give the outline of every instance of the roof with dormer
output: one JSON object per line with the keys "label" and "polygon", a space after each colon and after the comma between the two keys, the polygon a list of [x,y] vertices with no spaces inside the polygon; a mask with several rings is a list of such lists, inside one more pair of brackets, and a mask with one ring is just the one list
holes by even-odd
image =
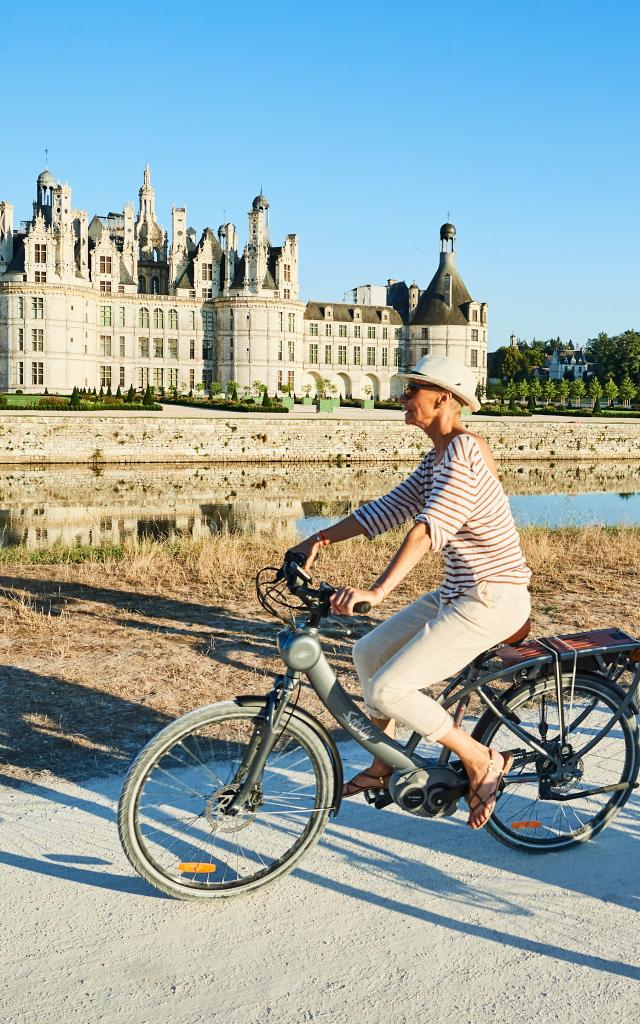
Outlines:
{"label": "roof with dormer", "polygon": [[[391,324],[402,325],[402,318],[395,308],[387,306],[375,306],[338,303],[322,303],[309,301],[305,309],[304,320],[326,320],[340,322],[375,324],[387,323]],[[386,311],[389,315],[388,320],[383,320],[382,313]],[[332,316],[326,317],[325,312],[329,307]],[[355,313],[356,309],[360,315],[357,319]]]}

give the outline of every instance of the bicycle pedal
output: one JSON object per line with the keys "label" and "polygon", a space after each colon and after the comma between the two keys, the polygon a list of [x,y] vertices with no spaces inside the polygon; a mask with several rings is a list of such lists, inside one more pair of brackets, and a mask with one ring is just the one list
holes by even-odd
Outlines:
{"label": "bicycle pedal", "polygon": [[365,792],[365,798],[369,804],[373,805],[377,809],[383,809],[394,802],[389,792],[385,791],[383,792],[374,790]]}

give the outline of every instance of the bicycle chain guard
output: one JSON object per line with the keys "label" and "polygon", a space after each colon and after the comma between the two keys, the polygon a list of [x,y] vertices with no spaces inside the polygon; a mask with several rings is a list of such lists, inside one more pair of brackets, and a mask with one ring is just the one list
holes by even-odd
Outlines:
{"label": "bicycle chain guard", "polygon": [[455,813],[459,801],[468,788],[467,782],[452,767],[439,765],[428,765],[418,769],[394,772],[389,781],[389,791],[393,800],[404,810],[415,815],[431,818],[449,816]]}

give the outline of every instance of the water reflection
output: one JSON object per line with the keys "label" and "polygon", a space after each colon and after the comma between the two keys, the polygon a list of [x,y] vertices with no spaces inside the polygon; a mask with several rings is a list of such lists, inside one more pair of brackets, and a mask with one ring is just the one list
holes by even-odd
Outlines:
{"label": "water reflection", "polygon": [[[100,545],[138,537],[164,538],[178,533],[196,538],[224,529],[272,535],[288,531],[294,523],[303,532],[345,515],[363,501],[384,493],[409,474],[411,465],[383,463],[351,466],[284,465],[188,467],[168,465],[106,466],[97,472],[85,466],[0,467],[0,543],[5,546],[23,543],[31,548],[49,546],[54,543]],[[499,469],[519,522],[546,522],[553,526],[571,522],[640,522],[640,463],[615,461],[589,464],[555,463],[503,463]]]}

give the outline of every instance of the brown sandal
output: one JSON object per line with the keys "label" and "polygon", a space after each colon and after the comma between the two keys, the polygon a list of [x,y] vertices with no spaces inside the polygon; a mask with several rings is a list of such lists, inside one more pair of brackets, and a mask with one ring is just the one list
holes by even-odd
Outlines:
{"label": "brown sandal", "polygon": [[[487,823],[494,811],[498,795],[502,785],[503,776],[509,772],[514,760],[514,755],[509,752],[500,753],[503,759],[503,767],[499,771],[493,760],[497,752],[489,748],[489,762],[481,781],[480,786],[488,773],[492,771],[498,771],[498,776],[493,789],[484,799],[480,797],[478,789],[470,786],[467,798],[470,814],[467,824],[476,830],[483,828]],[[490,807],[488,815],[481,824],[474,826],[470,823],[471,816],[483,806]],[[475,802],[472,806],[471,800],[475,798]]]}
{"label": "brown sandal", "polygon": [[[390,771],[385,775],[375,775],[365,769],[357,774],[344,785],[342,794],[343,798],[349,798],[368,791],[376,789],[386,789],[388,780],[392,772]],[[366,782],[360,782],[356,780],[369,780]]]}

